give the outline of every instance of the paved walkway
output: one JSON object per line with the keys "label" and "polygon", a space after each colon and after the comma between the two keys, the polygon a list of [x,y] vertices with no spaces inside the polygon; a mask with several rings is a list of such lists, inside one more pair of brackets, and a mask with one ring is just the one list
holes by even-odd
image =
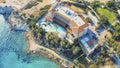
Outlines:
{"label": "paved walkway", "polygon": [[89,8],[94,12],[98,19],[100,19],[99,15],[97,14],[91,6],[88,6],[88,8]]}

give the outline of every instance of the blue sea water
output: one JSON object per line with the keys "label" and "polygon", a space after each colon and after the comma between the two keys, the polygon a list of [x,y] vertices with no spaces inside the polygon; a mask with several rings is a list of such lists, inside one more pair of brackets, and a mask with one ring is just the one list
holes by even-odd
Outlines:
{"label": "blue sea water", "polygon": [[37,56],[29,55],[26,53],[27,45],[26,39],[23,32],[18,32],[20,31],[14,32],[15,31],[10,31],[10,25],[5,21],[3,16],[1,14],[0,17],[0,68],[59,68],[61,67],[52,61],[48,59],[41,56]]}

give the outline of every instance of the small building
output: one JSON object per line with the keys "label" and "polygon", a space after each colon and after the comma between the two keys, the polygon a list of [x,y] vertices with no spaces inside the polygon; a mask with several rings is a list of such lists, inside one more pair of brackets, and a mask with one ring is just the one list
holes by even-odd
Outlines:
{"label": "small building", "polygon": [[120,10],[117,10],[117,11],[120,16]]}
{"label": "small building", "polygon": [[84,49],[85,54],[88,55],[92,53],[94,51],[98,44],[98,39],[97,39],[95,34],[91,31],[90,32],[89,28],[87,34],[83,36],[80,38],[80,42],[82,45],[82,46]]}
{"label": "small building", "polygon": [[72,10],[67,6],[64,6],[66,5],[59,3],[61,4],[58,4],[54,6],[53,7],[49,12],[47,17],[45,18],[48,20],[53,22],[54,20],[56,22],[65,28],[68,32],[69,33],[74,37],[76,38],[80,37],[85,34],[87,33],[87,27],[89,26],[87,22],[86,24],[85,22],[81,16]]}

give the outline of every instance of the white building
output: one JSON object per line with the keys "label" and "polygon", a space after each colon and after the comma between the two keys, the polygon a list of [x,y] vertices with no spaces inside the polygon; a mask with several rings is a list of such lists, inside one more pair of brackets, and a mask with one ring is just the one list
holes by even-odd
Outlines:
{"label": "white building", "polygon": [[47,20],[54,21],[55,21],[59,24],[63,26],[63,27],[67,29],[67,30],[71,35],[75,37],[79,37],[85,34],[86,34],[88,25],[89,24],[85,23],[85,22],[80,15],[79,15],[72,10],[70,8],[60,4],[57,5],[52,8],[54,9],[51,9],[48,16],[47,15]]}

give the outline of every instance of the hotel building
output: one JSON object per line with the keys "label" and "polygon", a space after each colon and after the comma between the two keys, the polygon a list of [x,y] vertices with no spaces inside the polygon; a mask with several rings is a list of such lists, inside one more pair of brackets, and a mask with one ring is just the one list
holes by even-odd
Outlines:
{"label": "hotel building", "polygon": [[87,55],[88,55],[92,53],[96,47],[97,42],[95,38],[94,40],[93,36],[95,36],[95,34],[91,32],[90,31],[88,28],[89,24],[88,26],[88,23],[85,22],[83,17],[72,10],[67,6],[61,4],[57,4],[57,5],[51,8],[46,18],[48,20],[52,22],[54,21],[62,26],[66,29],[69,34],[70,34],[75,38],[79,38],[79,42],[80,42],[82,46],[81,45],[83,52]]}
{"label": "hotel building", "polygon": [[55,21],[56,22],[65,28],[69,34],[70,33],[73,37],[77,38],[82,36],[87,33],[87,27],[90,26],[86,23],[85,22],[82,18],[81,15],[78,14],[72,10],[68,7],[61,4],[57,4],[57,5],[51,8],[46,18],[48,20],[52,22]]}

